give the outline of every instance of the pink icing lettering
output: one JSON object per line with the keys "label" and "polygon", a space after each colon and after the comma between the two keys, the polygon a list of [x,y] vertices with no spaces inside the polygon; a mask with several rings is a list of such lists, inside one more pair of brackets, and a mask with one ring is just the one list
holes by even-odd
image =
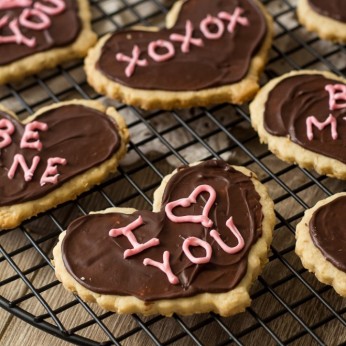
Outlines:
{"label": "pink icing lettering", "polygon": [[1,0],[0,3],[0,9],[10,9],[20,7],[27,7],[32,5],[32,0]]}
{"label": "pink icing lettering", "polygon": [[6,15],[0,19],[0,28],[4,27],[8,22],[9,16],[10,15]]}
{"label": "pink icing lettering", "polygon": [[57,165],[66,165],[67,163],[66,159],[58,157],[54,157],[56,158],[49,158],[47,161],[47,166],[40,180],[40,185],[43,186],[47,183],[53,184],[57,184],[59,175],[56,164]]}
{"label": "pink icing lettering", "polygon": [[242,236],[235,225],[233,221],[233,217],[230,217],[226,222],[226,226],[230,229],[233,234],[237,239],[238,240],[238,244],[234,247],[230,247],[224,243],[224,242],[221,238],[219,233],[215,230],[210,231],[210,236],[214,239],[225,252],[229,254],[233,254],[237,253],[242,250],[245,244]]}
{"label": "pink icing lettering", "polygon": [[[182,247],[185,254],[192,263],[199,264],[208,263],[210,260],[212,254],[212,250],[211,246],[207,242],[195,237],[189,237],[184,240],[183,245]],[[191,246],[200,246],[204,248],[206,252],[206,254],[204,257],[200,257],[198,258],[192,255],[189,248]]]}
{"label": "pink icing lettering", "polygon": [[12,142],[11,135],[14,133],[15,129],[14,124],[13,126],[12,122],[7,119],[1,119],[0,122],[0,140],[1,138],[0,145],[0,149],[4,148],[11,144]]}
{"label": "pink icing lettering", "polygon": [[181,35],[176,33],[171,34],[170,36],[170,40],[178,42],[182,42],[181,49],[182,53],[188,53],[190,50],[190,45],[193,45],[201,47],[203,46],[203,42],[202,39],[198,38],[192,38],[193,30],[193,25],[191,21],[187,19],[185,27],[185,35]]}
{"label": "pink icing lettering", "polygon": [[[155,61],[160,62],[166,61],[175,56],[175,50],[173,45],[171,42],[164,40],[159,40],[151,42],[150,42],[148,46],[148,52],[149,56]],[[164,54],[160,54],[156,53],[156,48],[158,47],[167,48],[167,52]]]}
{"label": "pink icing lettering", "polygon": [[153,260],[149,258],[145,258],[142,263],[146,266],[149,265],[154,266],[161,270],[161,271],[165,273],[170,283],[175,285],[179,283],[179,279],[178,278],[172,271],[169,261],[170,254],[168,250],[163,253],[163,263],[158,262]]}
{"label": "pink icing lettering", "polygon": [[31,181],[38,164],[40,160],[40,156],[35,156],[32,161],[31,167],[29,168],[22,154],[16,154],[13,161],[12,165],[8,172],[8,178],[12,180],[14,177],[16,173],[18,166],[19,165],[20,165],[24,173],[24,178],[26,182]]}
{"label": "pink icing lettering", "polygon": [[[19,28],[18,21],[18,19],[13,19],[9,24],[9,28],[10,28],[14,35],[8,36],[0,36],[0,44],[5,43],[12,43],[23,44],[29,47],[34,47],[36,43],[35,37],[30,39],[24,36],[21,32]],[[9,18],[10,17],[6,15],[0,19],[0,29],[6,25],[7,25]]]}
{"label": "pink icing lettering", "polygon": [[[19,18],[19,23],[24,27],[35,30],[42,30],[46,29],[50,26],[51,22],[50,18],[44,13],[36,9],[24,9]],[[39,18],[40,22],[30,20],[30,17],[34,17]]]}
{"label": "pink icing lettering", "polygon": [[[19,28],[18,19],[14,19],[9,23],[9,27],[12,31],[14,33],[15,41],[18,44],[23,44],[29,47],[32,47],[36,45],[36,39],[34,38],[29,39],[22,34]],[[10,35],[9,38],[11,37]]]}
{"label": "pink icing lettering", "polygon": [[139,59],[141,53],[139,47],[135,45],[132,51],[132,57],[129,57],[121,53],[117,53],[116,56],[116,60],[122,62],[127,62],[129,63],[126,68],[125,70],[125,74],[128,78],[129,77],[134,73],[136,65],[141,66],[147,66],[148,64],[147,60],[145,59]]}
{"label": "pink icing lettering", "polygon": [[330,114],[328,118],[323,122],[319,122],[316,118],[315,116],[309,116],[306,120],[307,132],[307,136],[310,141],[314,138],[312,125],[316,126],[320,131],[324,129],[327,125],[331,125],[331,134],[334,141],[338,138],[337,127],[337,121],[335,117],[331,114]]}
{"label": "pink icing lettering", "polygon": [[332,110],[346,108],[346,102],[342,103],[337,103],[338,100],[341,100],[346,101],[346,85],[342,84],[337,84],[333,85],[329,84],[325,86],[325,90],[328,91],[329,95],[329,109]]}
{"label": "pink icing lettering", "polygon": [[64,1],[62,0],[41,0],[49,3],[50,3],[54,5],[54,7],[50,6],[46,6],[41,3],[42,2],[37,2],[34,4],[34,8],[47,14],[52,16],[57,15],[61,13],[66,9],[66,5]]}
{"label": "pink icing lettering", "polygon": [[146,242],[147,243],[139,244],[136,238],[132,231],[142,225],[143,221],[142,216],[140,216],[128,225],[124,227],[109,230],[109,236],[113,237],[117,237],[121,235],[125,235],[133,247],[133,249],[129,249],[125,250],[124,254],[124,258],[126,258],[137,254],[145,250],[145,249],[159,245],[159,239],[153,238]]}
{"label": "pink icing lettering", "polygon": [[238,23],[243,26],[247,26],[249,25],[249,21],[246,17],[242,17],[241,15],[244,11],[245,10],[239,7],[236,7],[235,11],[234,11],[233,15],[230,14],[224,11],[220,12],[218,15],[219,18],[225,20],[229,21],[229,23],[227,27],[227,30],[231,33],[233,33],[237,24]]}
{"label": "pink icing lettering", "polygon": [[[27,148],[39,150],[40,152],[43,146],[40,140],[39,139],[39,133],[35,130],[46,131],[48,128],[47,124],[38,121],[34,121],[26,125],[25,128],[20,144],[20,148]],[[33,139],[36,141],[29,141]]]}
{"label": "pink icing lettering", "polygon": [[[166,214],[169,219],[173,222],[179,223],[184,222],[201,223],[205,227],[212,227],[213,223],[211,219],[210,220],[208,216],[211,208],[216,199],[216,193],[214,189],[209,185],[200,185],[196,187],[189,197],[180,199],[166,204],[165,209]],[[209,192],[209,199],[204,207],[201,215],[195,215],[175,216],[172,211],[172,210],[178,206],[185,207],[189,207],[192,203],[196,203],[197,196],[203,192]]]}
{"label": "pink icing lettering", "polygon": [[[223,22],[219,19],[210,15],[209,14],[206,18],[201,21],[200,25],[200,29],[201,31],[207,39],[217,39],[221,37],[223,35],[224,31],[224,26]],[[215,25],[217,27],[217,31],[212,33],[209,29],[210,24],[211,25]]]}

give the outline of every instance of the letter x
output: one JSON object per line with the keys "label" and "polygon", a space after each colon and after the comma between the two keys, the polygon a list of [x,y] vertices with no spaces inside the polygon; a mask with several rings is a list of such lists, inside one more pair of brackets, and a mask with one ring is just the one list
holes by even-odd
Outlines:
{"label": "letter x", "polygon": [[225,20],[229,21],[229,23],[227,27],[227,30],[231,33],[233,33],[235,28],[237,24],[238,23],[244,26],[248,26],[249,25],[249,21],[246,17],[242,17],[241,15],[244,11],[245,10],[239,7],[236,7],[235,11],[234,11],[233,15],[230,14],[224,11],[220,12],[218,15],[219,18]]}
{"label": "letter x", "polygon": [[147,66],[148,64],[147,60],[145,59],[139,59],[141,53],[139,47],[135,45],[132,51],[132,57],[127,56],[121,53],[117,53],[116,56],[116,60],[122,62],[129,62],[125,70],[125,73],[127,77],[131,77],[135,70],[136,65],[141,66]]}
{"label": "letter x", "polygon": [[185,35],[181,35],[176,33],[174,33],[170,35],[170,39],[173,41],[182,42],[181,49],[182,53],[188,53],[190,50],[190,45],[192,44],[200,47],[204,45],[202,39],[198,38],[192,38],[193,30],[193,26],[191,21],[187,19],[185,27]]}

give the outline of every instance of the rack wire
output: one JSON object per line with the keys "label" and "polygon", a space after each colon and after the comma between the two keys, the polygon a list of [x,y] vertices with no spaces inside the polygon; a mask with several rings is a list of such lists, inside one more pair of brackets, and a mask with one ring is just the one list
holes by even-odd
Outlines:
{"label": "rack wire", "polygon": [[[118,110],[126,117],[132,136],[128,157],[120,167],[119,172],[102,184],[77,199],[24,223],[18,229],[0,232],[0,307],[30,324],[69,342],[81,345],[131,345],[147,343],[157,345],[214,345],[243,344],[284,345],[288,344],[305,345],[342,344],[346,339],[346,302],[336,294],[332,288],[321,284],[301,266],[300,261],[294,253],[294,239],[295,225],[301,218],[305,209],[331,194],[345,190],[345,183],[282,162],[269,152],[266,146],[260,145],[256,134],[251,128],[247,106],[220,105],[208,108],[198,108],[187,111],[177,110],[169,112],[158,111],[146,112],[126,105],[116,104]],[[150,209],[154,190],[159,184],[163,176],[172,171],[173,167],[196,160],[222,157],[233,164],[241,164],[256,172],[260,179],[268,188],[274,200],[277,220],[269,263],[251,291],[253,303],[244,313],[230,318],[223,318],[213,313],[187,317],[177,316],[173,318],[132,316],[121,316],[103,311],[66,292],[55,278],[51,252],[59,235],[75,217],[111,206],[127,206]],[[265,0],[265,4],[275,19],[275,38],[263,82],[290,70],[312,68],[330,70],[338,75],[346,75],[346,47],[322,41],[315,35],[307,33],[295,20],[295,0]],[[75,98],[95,99],[100,97],[86,83],[80,60],[27,79],[24,84],[10,84],[0,88],[0,102],[25,117],[44,105],[63,100]],[[137,24],[149,25],[161,22],[173,2],[160,0],[91,0],[94,28],[99,34]]]}

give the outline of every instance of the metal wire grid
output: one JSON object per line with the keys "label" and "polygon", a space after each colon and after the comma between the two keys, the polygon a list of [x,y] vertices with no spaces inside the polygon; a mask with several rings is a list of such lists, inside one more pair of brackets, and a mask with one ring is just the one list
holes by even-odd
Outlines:
{"label": "metal wire grid", "polygon": [[[250,128],[248,108],[223,105],[207,108],[200,108],[189,111],[147,112],[123,105],[117,105],[118,110],[125,115],[132,135],[129,151],[133,163],[120,166],[118,173],[106,182],[77,199],[21,225],[18,229],[0,232],[0,306],[14,315],[37,327],[62,339],[81,345],[141,344],[170,345],[175,344],[194,345],[215,344],[219,345],[236,344],[313,344],[324,345],[332,340],[335,345],[346,340],[345,302],[329,287],[321,284],[303,268],[294,253],[294,228],[306,209],[322,198],[344,189],[345,184],[284,163],[275,158],[258,140],[256,133]],[[165,318],[160,316],[145,318],[137,315],[121,316],[102,311],[93,305],[88,305],[65,291],[55,278],[51,261],[51,251],[59,235],[71,220],[92,210],[115,206],[128,206],[150,209],[152,204],[152,194],[164,175],[172,171],[172,166],[195,160],[224,157],[232,163],[241,164],[255,171],[270,191],[275,202],[277,221],[269,263],[252,290],[253,305],[243,314],[225,319],[212,313],[198,316]],[[295,2],[291,0],[269,0],[263,2],[274,15],[276,30],[275,39],[266,73],[266,80],[291,69],[312,68],[328,69],[339,75],[346,75],[346,50],[344,46],[322,42],[315,35],[309,34],[295,21]],[[24,116],[45,104],[71,98],[98,98],[87,84],[82,69],[82,62],[78,61],[28,79],[24,85],[7,85],[0,89],[0,101]],[[145,25],[160,22],[172,2],[162,2],[158,0],[118,0],[116,9],[113,1],[92,0],[93,26],[100,33],[140,23]],[[160,150],[152,151],[157,146]]]}

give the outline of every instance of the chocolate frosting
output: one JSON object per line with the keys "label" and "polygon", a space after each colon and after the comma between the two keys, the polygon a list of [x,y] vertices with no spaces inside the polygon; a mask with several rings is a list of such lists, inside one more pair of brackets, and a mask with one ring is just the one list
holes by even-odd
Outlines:
{"label": "chocolate frosting", "polygon": [[[259,196],[250,178],[221,161],[208,161],[192,167],[183,167],[169,181],[164,191],[161,211],[156,213],[148,211],[138,211],[131,215],[119,213],[93,214],[79,218],[70,224],[62,244],[62,255],[65,266],[70,274],[83,286],[95,292],[103,294],[132,295],[146,301],[168,298],[188,297],[203,292],[225,292],[235,287],[246,273],[249,249],[262,234],[262,209]],[[235,224],[245,241],[245,246],[239,253],[232,255],[225,253],[208,233],[211,229],[195,223],[173,223],[165,216],[164,207],[167,203],[187,196],[200,184],[210,184],[216,191],[217,197],[209,215],[225,243],[230,246],[237,246],[237,241],[225,224],[226,220],[232,215]],[[128,258],[123,258],[124,251],[132,247],[124,235],[114,238],[108,235],[110,229],[126,226],[137,218],[140,214],[143,218],[144,224],[133,231],[139,242],[143,243],[154,237],[159,238],[160,244]],[[197,237],[208,242],[212,247],[213,252],[210,262],[202,265],[194,264],[186,257],[182,249],[182,242],[189,236]],[[161,262],[163,254],[167,249],[170,253],[170,262],[173,273],[178,276],[180,283],[176,285],[170,284],[165,274],[156,267],[143,265],[143,259],[148,258]],[[203,192],[189,208],[178,207],[174,209],[174,215],[200,214],[208,198],[208,193]],[[201,257],[205,256],[205,250],[200,247],[190,248],[194,256]]]}
{"label": "chocolate frosting", "polygon": [[[340,84],[340,82],[332,79],[328,79],[321,75],[318,74],[314,75],[299,75],[287,78],[283,80],[273,88],[269,94],[265,105],[264,120],[264,126],[267,132],[275,136],[289,136],[291,140],[304,148],[312,151],[340,161],[346,164],[346,121],[342,118],[346,116],[346,108],[329,111],[329,94],[325,89],[326,84]],[[317,120],[321,122],[326,120],[331,113],[337,120],[337,126],[338,138],[334,141],[331,135],[331,127],[327,126],[321,131],[313,127],[314,138],[310,141],[307,136],[306,118],[310,116],[315,116]]]}
{"label": "chocolate frosting", "polygon": [[[39,31],[20,26],[20,30],[23,34],[25,36],[29,38],[36,37],[36,47],[28,47],[24,44],[8,43],[0,43],[0,66],[6,65],[20,59],[36,53],[45,51],[54,48],[67,46],[73,42],[79,34],[81,29],[81,22],[78,13],[78,1],[74,0],[64,0],[66,4],[66,9],[60,14],[49,16],[52,24],[46,29]],[[9,21],[20,16],[25,7],[15,7],[15,8],[0,10],[0,19],[7,15],[10,17]],[[13,34],[8,25],[0,29],[0,35],[5,36],[12,36]],[[29,8],[33,8],[35,2],[39,2],[38,0],[33,0],[33,4]],[[39,1],[46,6],[51,6],[45,3],[41,0]]]}
{"label": "chocolate frosting", "polygon": [[344,0],[308,0],[310,5],[315,11],[324,16],[326,16],[336,20],[339,21],[346,23],[346,1]]}
{"label": "chocolate frosting", "polygon": [[[188,0],[184,4],[173,29],[156,32],[138,31],[126,31],[114,33],[103,46],[101,55],[97,64],[97,68],[110,79],[125,86],[142,89],[154,89],[175,91],[198,90],[232,84],[239,81],[247,75],[251,60],[262,43],[266,34],[266,22],[263,14],[256,4],[250,0]],[[148,56],[147,49],[149,42],[159,40],[168,40],[171,33],[185,34],[185,25],[187,20],[191,20],[194,29],[193,38],[202,38],[204,43],[203,48],[191,45],[189,53],[182,53],[181,48],[181,42],[173,42],[175,50],[175,55],[172,59],[162,62],[155,62]],[[232,14],[238,5],[246,11],[242,15],[250,21],[250,26],[243,26],[238,23],[233,34],[226,30],[220,39],[212,40],[205,38],[199,28],[199,23],[209,14],[215,17],[221,11],[226,11]],[[131,57],[134,45],[138,45],[141,51],[140,59],[148,59],[148,67],[136,67],[135,73],[130,77],[125,76],[125,69],[128,63],[116,61],[115,56],[119,52]],[[225,26],[229,23],[224,21]]]}
{"label": "chocolate frosting", "polygon": [[341,196],[317,209],[314,213],[309,223],[309,229],[312,240],[316,247],[319,248],[325,258],[341,271],[346,272],[346,237],[345,226],[346,204],[346,196]]}
{"label": "chocolate frosting", "polygon": [[[113,121],[102,113],[94,109],[80,105],[66,105],[55,109],[51,109],[39,116],[36,120],[48,124],[48,131],[38,131],[43,148],[40,152],[34,149],[20,149],[19,144],[24,131],[24,126],[8,114],[0,111],[0,120],[4,118],[8,119],[15,125],[15,131],[12,137],[12,144],[0,150],[0,206],[7,206],[36,199],[45,195],[72,178],[103,162],[111,157],[120,146],[120,137],[117,129]],[[7,177],[8,171],[12,164],[15,154],[22,154],[30,168],[33,156],[39,155],[40,161],[31,181],[25,182],[23,172],[19,165],[16,176],[11,180]],[[47,158],[59,157],[67,159],[67,165],[58,165],[58,184],[54,185],[48,183],[40,187],[40,179],[47,166]]]}

